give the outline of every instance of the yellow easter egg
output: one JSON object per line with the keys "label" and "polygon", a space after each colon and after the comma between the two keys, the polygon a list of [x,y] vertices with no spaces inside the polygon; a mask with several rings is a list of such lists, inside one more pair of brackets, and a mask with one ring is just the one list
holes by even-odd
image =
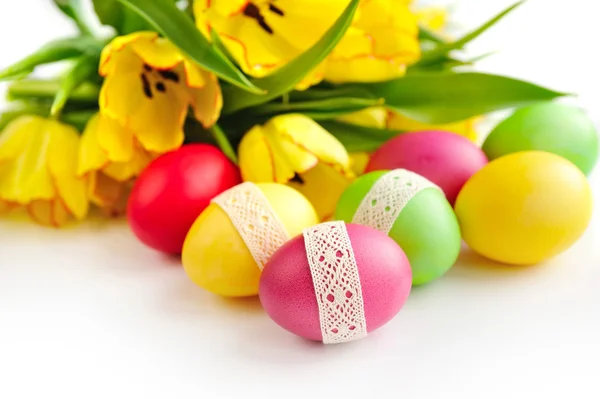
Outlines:
{"label": "yellow easter egg", "polygon": [[489,259],[508,264],[521,265],[534,264],[548,259],[568,249],[586,230],[592,215],[592,193],[585,176],[574,164],[555,154],[539,151],[527,151],[515,153],[498,158],[481,169],[464,186],[457,199],[455,209],[465,242],[476,252]]}
{"label": "yellow easter egg", "polygon": [[301,233],[303,229],[319,223],[316,212],[310,202],[299,192],[285,185],[273,183],[244,183],[228,190],[215,199],[199,216],[187,234],[182,251],[182,262],[185,271],[192,281],[202,288],[219,295],[229,297],[257,296],[263,260],[268,258],[278,245]]}

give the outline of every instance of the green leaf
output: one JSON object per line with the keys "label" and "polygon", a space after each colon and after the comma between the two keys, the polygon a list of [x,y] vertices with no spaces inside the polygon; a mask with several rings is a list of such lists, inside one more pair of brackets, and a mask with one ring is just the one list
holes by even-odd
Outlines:
{"label": "green leaf", "polygon": [[252,83],[248,79],[231,61],[215,50],[209,41],[199,31],[190,17],[184,12],[178,9],[172,0],[118,0],[129,7],[145,19],[160,33],[174,44],[190,59],[205,69],[214,73],[221,78],[247,91],[258,93],[262,91]]}
{"label": "green leaf", "polygon": [[384,102],[379,99],[362,98],[340,97],[331,98],[316,100],[296,102],[274,102],[262,105],[251,109],[252,112],[257,115],[272,115],[286,113],[309,113],[311,112],[326,113],[341,115],[358,111],[374,106],[381,106]]}
{"label": "green leaf", "polygon": [[0,72],[0,81],[13,79],[17,77],[22,77],[28,75],[38,66],[68,59],[78,57],[84,54],[100,54],[102,47],[102,43],[91,37],[85,36],[83,37],[60,39],[48,43],[33,53],[1,71]]}
{"label": "green leaf", "polygon": [[375,100],[379,98],[366,88],[361,87],[360,85],[343,85],[339,86],[323,87],[316,86],[303,91],[294,91],[289,93],[289,97],[291,102],[310,101],[328,99],[343,97],[356,98],[366,98]]}
{"label": "green leaf", "polygon": [[60,85],[53,102],[50,112],[53,117],[60,114],[70,97],[77,88],[92,77],[97,74],[97,70],[99,62],[99,56],[92,55],[86,55],[77,59],[71,70],[61,78]]}
{"label": "green leaf", "polygon": [[321,126],[337,138],[346,148],[350,152],[364,151],[369,152],[377,150],[384,143],[400,134],[404,133],[403,131],[377,128],[361,126],[332,120],[318,122]]}
{"label": "green leaf", "polygon": [[478,28],[455,41],[443,44],[441,44],[434,49],[430,51],[423,53],[421,59],[416,65],[427,65],[437,63],[442,58],[450,52],[454,50],[461,49],[467,44],[479,36],[495,24],[505,16],[525,2],[521,0],[506,9],[488,21]]}
{"label": "green leaf", "polygon": [[90,22],[88,19],[88,15],[85,10],[82,0],[54,0],[55,5],[67,16],[76,24],[80,32],[85,35],[94,36],[94,29],[90,26]]}
{"label": "green leaf", "polygon": [[424,40],[433,42],[437,44],[443,44],[447,43],[445,39],[444,39],[439,35],[428,28],[423,26],[419,26],[419,38],[422,42]]}
{"label": "green leaf", "polygon": [[358,85],[361,89],[369,91],[371,95],[384,98],[386,106],[416,120],[426,123],[436,124],[453,122],[503,109],[523,106],[528,104],[555,99],[568,94],[558,92],[527,82],[507,77],[495,75],[469,72],[465,73],[443,73],[427,73],[408,75],[402,78],[386,82]]}
{"label": "green leaf", "polygon": [[118,34],[123,35],[138,31],[142,31],[151,29],[151,27],[147,21],[129,8],[123,5],[117,0],[92,0],[95,12],[102,24],[112,26]]}
{"label": "green leaf", "polygon": [[360,0],[352,0],[334,24],[314,46],[267,77],[253,80],[256,85],[266,90],[266,95],[258,95],[242,92],[234,88],[224,89],[224,114],[231,113],[255,105],[265,103],[290,91],[309,73],[321,63],[340,41],[346,32],[350,25]]}
{"label": "green leaf", "polygon": [[450,72],[458,67],[463,67],[472,66],[473,62],[470,60],[464,61],[447,55],[441,57],[436,63],[428,64],[417,64],[410,66],[407,70],[407,74],[425,73],[440,72]]}

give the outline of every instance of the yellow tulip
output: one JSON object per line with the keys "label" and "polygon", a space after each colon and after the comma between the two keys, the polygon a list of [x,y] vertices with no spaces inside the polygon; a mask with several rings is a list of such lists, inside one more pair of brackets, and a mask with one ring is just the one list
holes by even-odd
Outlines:
{"label": "yellow tulip", "polygon": [[336,119],[342,122],[368,127],[379,128],[381,129],[386,127],[388,115],[388,111],[383,107],[371,107],[363,110],[347,114],[342,116]]}
{"label": "yellow tulip", "polygon": [[[336,119],[342,122],[362,126],[382,129],[387,127],[388,111],[383,107],[371,107],[363,110],[344,115]],[[351,164],[351,168],[355,175],[359,176],[364,173],[370,159],[370,154],[366,152],[355,152],[350,154]]]}
{"label": "yellow tulip", "polygon": [[161,153],[178,148],[184,140],[183,126],[189,107],[193,108],[195,117],[207,128],[215,123],[219,116],[222,105],[222,95],[216,76],[199,68],[182,55],[174,45],[154,32],[138,32],[115,38],[103,51],[100,66],[100,73],[105,79],[101,91],[99,100],[101,113],[113,119],[130,130],[142,147],[148,151]]}
{"label": "yellow tulip", "polygon": [[[317,42],[341,14],[350,0],[267,0],[244,1],[240,0],[194,0],[194,13],[198,28],[208,37],[211,28],[218,33],[227,49],[245,73],[255,77],[263,77],[267,75],[304,52]],[[322,80],[323,67],[320,67],[303,82],[304,87]]]}
{"label": "yellow tulip", "polygon": [[420,57],[420,48],[418,38],[418,26],[416,16],[411,12],[408,1],[394,0],[362,0],[352,25],[327,60],[325,79],[334,83],[353,82],[373,82],[387,80],[403,76],[407,66],[417,61]]}
{"label": "yellow tulip", "polygon": [[351,162],[351,169],[356,176],[360,176],[360,175],[364,174],[370,160],[371,154],[364,152],[354,152],[349,154]]}
{"label": "yellow tulip", "polygon": [[245,181],[260,182],[274,182],[286,184],[296,189],[306,196],[315,207],[322,221],[332,214],[339,197],[353,177],[348,153],[342,144],[333,136],[310,118],[295,114],[286,114],[274,117],[264,125],[257,125],[244,135],[239,147],[239,161],[242,177]]}
{"label": "yellow tulip", "polygon": [[1,208],[20,206],[26,207],[31,217],[38,223],[57,227],[65,224],[72,217],[81,220],[87,215],[89,203],[86,194],[86,179],[76,176],[77,152],[80,140],[77,130],[60,122],[35,116],[23,116],[10,123],[0,136],[0,200]]}
{"label": "yellow tulip", "polygon": [[387,127],[394,130],[412,131],[435,130],[442,130],[452,132],[463,136],[475,142],[477,139],[477,133],[476,129],[479,118],[472,118],[462,121],[443,124],[427,124],[414,120],[396,112],[390,112],[388,116]]}
{"label": "yellow tulip", "polygon": [[416,10],[415,13],[420,24],[437,33],[443,33],[447,26],[448,22],[448,14],[446,9],[442,7],[436,6],[426,6],[428,7],[423,7]]}
{"label": "yellow tulip", "polygon": [[90,174],[88,189],[88,195],[91,203],[97,206],[106,217],[116,217],[124,215],[126,210],[127,200],[132,187],[133,181],[125,182],[118,181],[108,176],[102,172],[97,171]]}
{"label": "yellow tulip", "polygon": [[155,155],[143,149],[136,139],[133,131],[121,125],[115,120],[99,113],[90,119],[84,130],[79,148],[77,171],[78,176],[89,176],[88,194],[92,203],[104,209],[110,209],[122,200],[127,183],[134,178],[154,159]]}
{"label": "yellow tulip", "polygon": [[117,181],[126,181],[135,177],[153,160],[155,156],[142,148],[135,137],[135,133],[111,118],[101,114],[97,114],[89,120],[83,133],[79,150],[79,160],[77,170],[77,175],[82,176],[94,171],[100,170],[109,177]]}

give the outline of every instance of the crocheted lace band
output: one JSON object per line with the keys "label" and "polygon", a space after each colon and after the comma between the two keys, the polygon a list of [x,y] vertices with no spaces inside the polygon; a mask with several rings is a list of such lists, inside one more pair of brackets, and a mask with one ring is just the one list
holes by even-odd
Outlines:
{"label": "crocheted lace band", "polygon": [[366,225],[388,234],[398,216],[411,199],[422,190],[429,188],[440,188],[425,178],[413,172],[403,169],[395,169],[385,174],[376,181],[362,201],[352,219],[352,223]]}
{"label": "crocheted lace band", "polygon": [[309,263],[319,311],[321,330],[324,344],[333,344],[347,342],[367,336],[367,330],[361,286],[356,262],[350,240],[344,222],[335,221],[324,223],[305,229],[303,233],[307,257]]}
{"label": "crocheted lace band", "polygon": [[288,232],[263,193],[256,185],[250,182],[245,182],[230,189],[220,194],[211,201],[219,206],[228,216],[251,253],[261,271],[274,252],[290,238]]}

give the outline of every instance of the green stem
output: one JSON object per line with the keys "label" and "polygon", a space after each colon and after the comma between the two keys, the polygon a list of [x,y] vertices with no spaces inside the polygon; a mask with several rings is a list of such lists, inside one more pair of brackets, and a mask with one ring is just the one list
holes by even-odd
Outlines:
{"label": "green stem", "polygon": [[[7,92],[7,98],[11,101],[15,100],[38,99],[49,99],[53,100],[61,88],[59,82],[46,80],[23,80],[16,81],[9,86]],[[97,85],[85,82],[70,94],[69,99],[76,102],[89,103],[97,103],[100,89]]]}
{"label": "green stem", "polygon": [[224,131],[215,123],[211,128],[208,129],[222,151],[233,163],[238,164],[238,161],[236,153],[231,144]]}
{"label": "green stem", "polygon": [[83,83],[96,74],[97,66],[100,60],[95,56],[81,56],[75,63],[71,70],[62,77],[50,111],[53,118],[58,118],[71,96]]}

